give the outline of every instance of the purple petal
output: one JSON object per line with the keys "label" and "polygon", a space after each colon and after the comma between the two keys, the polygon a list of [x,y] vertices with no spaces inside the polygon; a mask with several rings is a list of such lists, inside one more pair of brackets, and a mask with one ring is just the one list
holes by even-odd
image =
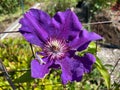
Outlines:
{"label": "purple petal", "polygon": [[34,44],[42,47],[43,46],[43,42],[39,39],[40,38],[36,36],[34,32],[28,32],[23,30],[30,30],[30,29],[26,27],[22,27],[19,29],[22,34],[25,38],[26,40],[32,44]]}
{"label": "purple petal", "polygon": [[73,73],[72,77],[72,81],[81,81],[82,77],[84,73],[89,73],[91,70],[92,66],[94,63],[96,59],[95,58],[92,54],[88,53],[86,54],[82,57],[76,56],[73,57],[71,61],[73,62],[71,62],[72,64],[72,73]]}
{"label": "purple petal", "polygon": [[72,79],[71,66],[69,62],[69,58],[67,57],[61,60],[57,60],[56,63],[57,64],[59,64],[62,70],[61,79],[62,77],[62,82],[63,84],[67,84],[69,80],[70,82]]}
{"label": "purple petal", "polygon": [[88,45],[91,41],[99,40],[103,38],[97,34],[93,32],[89,32],[86,30],[82,30],[79,35],[77,35],[75,39],[71,42],[70,41],[69,46],[74,50],[75,48],[75,51],[78,47],[79,49],[78,50],[80,51],[86,49]]}
{"label": "purple petal", "polygon": [[53,22],[54,26],[59,30],[54,34],[59,38],[63,38],[68,40],[68,38],[72,36],[73,38],[77,35],[80,30],[81,30],[82,26],[77,17],[75,13],[70,10],[66,10],[65,12],[60,12],[56,13],[56,14],[52,20],[53,20]]}
{"label": "purple petal", "polygon": [[67,54],[68,56],[69,57],[73,57],[75,54],[76,50],[69,50]]}
{"label": "purple petal", "polygon": [[[49,68],[52,64],[54,62],[50,61],[45,64],[43,64],[39,63],[39,61],[35,59],[36,60],[32,60],[31,65],[31,76],[34,78],[44,78],[46,74],[50,73],[49,72]],[[48,58],[43,58],[46,59]],[[45,59],[45,61],[46,61],[46,60]]]}
{"label": "purple petal", "polygon": [[20,29],[20,31],[26,39],[27,40],[31,43],[33,44],[40,45],[48,38],[48,34],[47,30],[50,30],[49,25],[50,23],[51,25],[51,18],[44,12],[40,10],[34,9],[30,9],[30,11],[24,14],[24,16],[20,21],[20,22],[22,26]]}

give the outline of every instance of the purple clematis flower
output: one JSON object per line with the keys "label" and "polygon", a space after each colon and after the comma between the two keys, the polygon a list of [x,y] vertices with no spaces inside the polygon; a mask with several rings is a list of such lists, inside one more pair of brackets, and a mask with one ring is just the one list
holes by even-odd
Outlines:
{"label": "purple clematis flower", "polygon": [[[101,36],[93,32],[88,32],[87,30],[83,30],[83,28],[77,17],[74,12],[70,10],[66,10],[65,12],[57,12],[55,16],[52,18],[46,13],[40,10],[35,9],[31,9],[26,13],[25,13],[23,18],[20,21],[21,25],[22,25],[20,29],[19,30],[26,40],[32,44],[39,46],[42,48],[42,52],[38,52],[36,53],[36,57],[31,63],[31,74],[33,78],[43,78],[50,72],[50,68],[61,68],[62,72],[61,76],[63,85],[68,83],[68,81],[79,81],[81,80],[84,73],[87,73],[91,71],[91,68],[95,61],[95,57],[92,54],[88,53],[81,57],[77,55],[76,56],[76,51],[81,51],[87,48],[88,44],[92,41],[101,39]],[[39,56],[42,55],[42,57]]]}

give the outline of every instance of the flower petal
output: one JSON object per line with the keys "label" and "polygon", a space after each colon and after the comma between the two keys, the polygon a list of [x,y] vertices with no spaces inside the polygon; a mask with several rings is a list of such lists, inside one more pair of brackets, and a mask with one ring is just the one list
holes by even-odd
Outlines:
{"label": "flower petal", "polygon": [[[50,61],[45,64],[40,64],[38,60],[34,59],[36,60],[32,60],[31,65],[31,76],[34,78],[44,78],[46,74],[50,73],[49,72],[49,68],[52,64],[54,62]],[[46,59],[48,58],[43,58]]]}
{"label": "flower petal", "polygon": [[69,50],[67,54],[66,55],[71,58],[75,55],[76,50]]}
{"label": "flower petal", "polygon": [[61,12],[55,13],[57,14],[53,17],[52,21],[53,19],[53,23],[58,30],[55,34],[58,38],[63,38],[68,40],[69,36],[75,37],[77,35],[75,34],[79,34],[77,33],[81,30],[82,26],[77,17],[75,13],[70,10],[66,10],[65,12]]}
{"label": "flower petal", "polygon": [[[26,40],[32,44],[33,44],[43,47],[43,43],[39,38],[39,36],[38,38],[34,32],[30,32],[29,29],[30,31],[30,29],[26,27],[22,27],[19,29],[22,34],[25,38]],[[25,29],[26,31],[24,31]],[[27,31],[27,30],[28,30],[28,31]]]}
{"label": "flower petal", "polygon": [[69,45],[74,51],[74,49],[78,49],[80,51],[86,49],[88,45],[91,41],[99,40],[103,38],[97,34],[93,32],[89,32],[86,30],[82,30],[78,36],[76,36],[76,37],[73,41],[69,43]]}
{"label": "flower petal", "polygon": [[62,82],[63,84],[67,84],[69,80],[70,82],[72,79],[71,66],[69,62],[69,58],[67,57],[65,57],[65,58],[61,60],[58,60],[57,59],[56,64],[59,64],[62,70],[61,79],[62,77]]}
{"label": "flower petal", "polygon": [[19,30],[20,30],[20,31],[29,42],[33,44],[40,45],[41,45],[41,43],[45,41],[48,37],[48,31],[50,28],[49,29],[49,24],[51,24],[51,19],[49,15],[48,15],[44,12],[40,10],[34,9],[30,9],[30,11],[24,14],[24,16],[20,21],[20,22],[22,26]]}
{"label": "flower petal", "polygon": [[82,77],[84,73],[89,73],[91,70],[92,66],[94,63],[96,59],[95,58],[92,54],[88,53],[83,56],[84,57],[75,56],[71,59],[74,59],[70,61],[72,61],[72,73],[73,73],[72,77],[72,81],[81,81]]}

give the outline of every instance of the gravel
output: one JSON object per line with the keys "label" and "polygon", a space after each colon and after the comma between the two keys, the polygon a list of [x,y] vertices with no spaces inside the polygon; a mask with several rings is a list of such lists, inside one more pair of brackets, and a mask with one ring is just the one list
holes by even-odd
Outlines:
{"label": "gravel", "polygon": [[114,80],[116,82],[120,82],[120,49],[114,48],[112,48],[100,47],[100,49],[97,53],[97,56],[100,58],[104,65],[106,65],[106,66],[108,70],[111,75],[111,80],[113,84]]}

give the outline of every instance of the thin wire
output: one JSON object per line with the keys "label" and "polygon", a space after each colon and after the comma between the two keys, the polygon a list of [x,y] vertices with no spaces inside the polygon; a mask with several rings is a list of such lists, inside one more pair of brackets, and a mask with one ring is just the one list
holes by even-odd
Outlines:
{"label": "thin wire", "polygon": [[118,22],[119,24],[120,20],[116,21],[107,21],[97,22],[87,23],[82,25],[93,25],[100,24],[104,24],[117,23]]}
{"label": "thin wire", "polygon": [[[120,20],[116,21],[105,21],[99,22],[95,22],[83,24],[81,24],[85,26],[86,25],[92,25],[103,24],[107,24],[114,23],[118,22],[119,24]],[[19,31],[11,31],[7,32],[0,32],[0,34],[9,33],[19,33]]]}
{"label": "thin wire", "polygon": [[[43,84],[38,84],[41,86],[49,85],[53,85],[53,84],[45,83]],[[62,85],[62,83],[54,83],[55,86],[56,85]],[[11,85],[1,85],[0,87],[9,86]]]}
{"label": "thin wire", "polygon": [[[30,71],[30,69],[26,69],[22,70],[19,70],[7,71],[11,73],[12,72],[21,72],[26,71]],[[0,72],[4,72],[6,71],[2,71]]]}
{"label": "thin wire", "polygon": [[0,34],[9,33],[19,33],[21,31],[11,31],[7,32],[0,32]]}
{"label": "thin wire", "polygon": [[115,64],[110,74],[111,76],[113,72],[118,64],[119,60],[120,62],[120,57]]}
{"label": "thin wire", "polygon": [[[32,69],[27,69],[23,70],[15,70],[9,71],[5,70],[9,73],[20,72],[30,71]],[[1,71],[0,76],[3,76],[5,72],[6,71]]]}
{"label": "thin wire", "polygon": [[24,1],[22,0],[20,0],[20,5],[22,9],[22,14],[24,14]]}

